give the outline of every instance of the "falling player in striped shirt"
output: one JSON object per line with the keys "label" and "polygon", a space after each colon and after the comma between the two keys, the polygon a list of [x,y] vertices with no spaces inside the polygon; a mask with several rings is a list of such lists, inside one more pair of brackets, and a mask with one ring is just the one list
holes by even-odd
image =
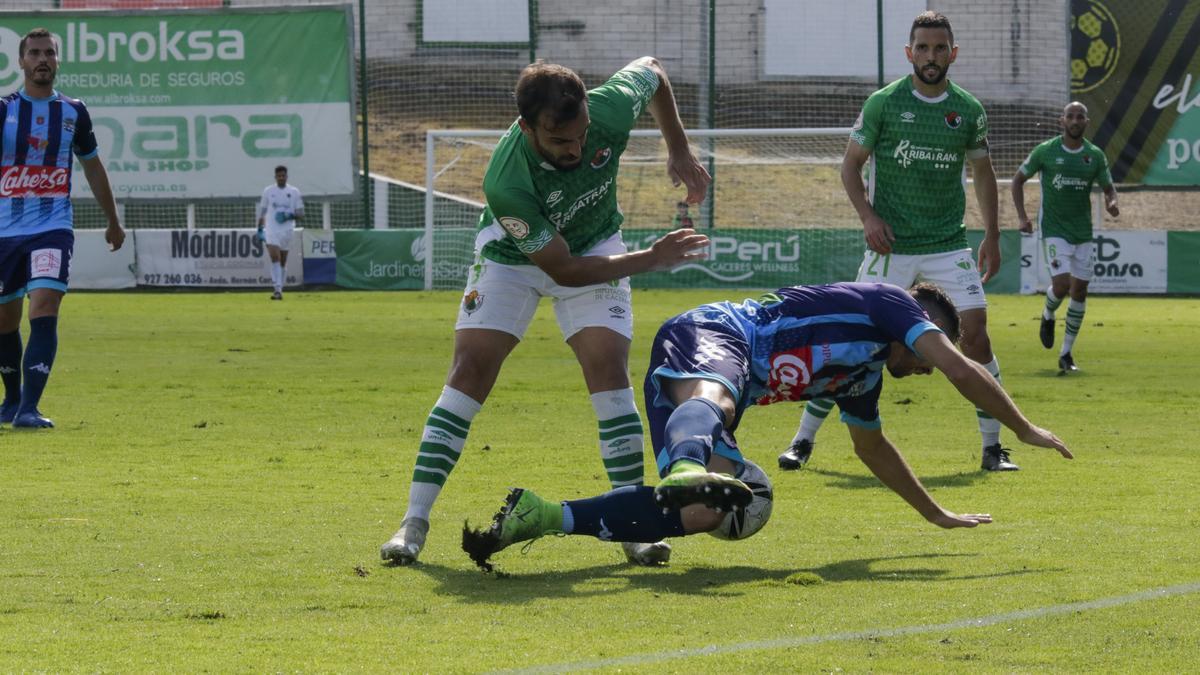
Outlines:
{"label": "falling player in striped shirt", "polygon": [[[19,43],[19,63],[24,73],[24,87],[0,100],[0,233],[0,372],[6,393],[0,408],[0,421],[21,429],[42,429],[54,427],[52,421],[41,414],[38,405],[53,366],[57,348],[57,324],[61,301],[67,290],[74,239],[70,194],[73,156],[78,158],[94,195],[109,222],[104,237],[114,252],[123,245],[125,234],[121,226],[105,168],[100,160],[90,117],[83,102],[62,95],[53,88],[59,65],[58,43],[46,29],[38,28],[27,33]],[[19,330],[26,295],[29,299],[29,336],[23,352]]]}

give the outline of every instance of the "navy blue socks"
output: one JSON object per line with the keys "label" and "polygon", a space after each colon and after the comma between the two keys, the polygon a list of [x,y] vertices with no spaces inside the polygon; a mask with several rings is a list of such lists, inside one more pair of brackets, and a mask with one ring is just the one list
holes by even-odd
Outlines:
{"label": "navy blue socks", "polygon": [[18,414],[36,411],[39,402],[51,371],[57,348],[57,316],[46,316],[30,320],[30,334],[24,355],[22,399],[21,408]]}
{"label": "navy blue socks", "polygon": [[655,503],[653,487],[643,486],[625,486],[595,497],[564,502],[564,531],[569,534],[588,535],[609,541],[654,543],[669,537],[679,537],[685,534],[679,510],[673,510],[664,515],[662,507]]}

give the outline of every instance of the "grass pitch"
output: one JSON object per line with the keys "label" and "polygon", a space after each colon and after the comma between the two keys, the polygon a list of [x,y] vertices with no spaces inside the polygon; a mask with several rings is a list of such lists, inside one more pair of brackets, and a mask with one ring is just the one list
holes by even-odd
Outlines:
{"label": "grass pitch", "polygon": [[[595,424],[578,369],[545,306],[472,429],[463,458],[436,507],[428,546],[417,568],[384,568],[377,555],[403,514],[415,446],[448,364],[457,293],[291,293],[275,304],[263,293],[73,294],[64,305],[58,360],[42,408],[59,426],[45,434],[0,430],[0,671],[357,671],[460,672],[531,668],[660,671],[1188,671],[1200,644],[1200,466],[1196,454],[1200,300],[1093,297],[1075,352],[1081,374],[1056,377],[1056,352],[1043,350],[1036,338],[1040,297],[993,296],[990,329],[1007,388],[1031,419],[1058,432],[1077,454],[1072,463],[1006,439],[1023,471],[998,476],[980,473],[974,412],[940,376],[886,381],[882,404],[885,429],[938,500],[952,511],[993,513],[994,525],[946,532],[926,523],[855,460],[842,424],[831,421],[820,434],[813,462],[799,474],[778,472],[773,458],[790,440],[800,409],[782,405],[748,411],[738,439],[775,481],[777,500],[771,524],[751,540],[729,544],[702,535],[676,541],[672,565],[658,569],[629,568],[616,545],[578,537],[538,540],[525,556],[514,547],[496,556],[499,574],[483,575],[457,547],[461,523],[485,524],[513,484],[564,500],[607,489],[595,446]],[[701,302],[744,295],[719,291],[638,291],[632,370],[639,393],[651,336],[662,319]]]}

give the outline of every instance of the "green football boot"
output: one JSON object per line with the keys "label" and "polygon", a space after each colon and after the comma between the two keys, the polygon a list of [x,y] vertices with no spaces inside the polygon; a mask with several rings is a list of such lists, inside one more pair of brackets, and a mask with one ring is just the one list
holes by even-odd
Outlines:
{"label": "green football boot", "polygon": [[656,503],[665,510],[677,510],[689,505],[698,503],[721,512],[727,512],[739,510],[750,504],[753,498],[753,491],[741,481],[727,474],[710,472],[697,463],[689,461],[679,461],[672,468],[670,473],[655,487],[654,494]]}
{"label": "green football boot", "polygon": [[488,530],[473,530],[464,522],[462,547],[472,560],[485,571],[492,571],[492,566],[487,560],[495,553],[519,542],[534,540],[548,534],[562,534],[563,509],[561,504],[544,500],[531,491],[513,487],[499,512],[495,515]]}

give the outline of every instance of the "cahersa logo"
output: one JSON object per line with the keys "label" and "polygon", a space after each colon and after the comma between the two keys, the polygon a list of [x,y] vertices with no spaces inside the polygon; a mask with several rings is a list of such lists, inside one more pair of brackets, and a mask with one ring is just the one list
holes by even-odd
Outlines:
{"label": "cahersa logo", "polygon": [[47,198],[68,197],[70,173],[68,169],[63,167],[34,166],[19,165],[4,167],[0,175],[0,198],[25,197],[43,197]]}

